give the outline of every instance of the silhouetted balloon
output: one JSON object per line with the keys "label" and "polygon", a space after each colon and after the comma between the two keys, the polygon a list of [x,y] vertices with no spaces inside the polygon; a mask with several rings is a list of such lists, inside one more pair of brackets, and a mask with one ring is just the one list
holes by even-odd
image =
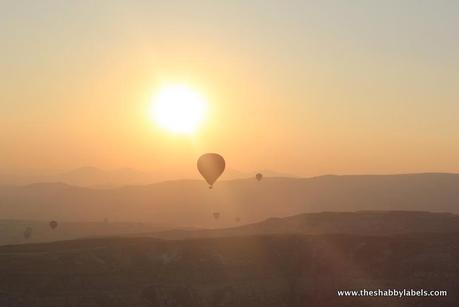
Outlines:
{"label": "silhouetted balloon", "polygon": [[220,155],[215,153],[206,153],[199,158],[197,162],[197,166],[198,170],[207,182],[209,185],[210,189],[216,181],[225,170],[225,162],[224,158]]}
{"label": "silhouetted balloon", "polygon": [[49,222],[49,225],[53,231],[58,225],[57,221],[53,221],[55,220]]}
{"label": "silhouetted balloon", "polygon": [[26,228],[23,234],[23,235],[25,239],[29,239],[32,233],[32,229],[30,226]]}
{"label": "silhouetted balloon", "polygon": [[218,212],[214,212],[213,215],[214,219],[219,219],[220,215],[220,213]]}
{"label": "silhouetted balloon", "polygon": [[261,181],[263,177],[263,174],[259,173],[256,174],[256,179],[257,181]]}
{"label": "silhouetted balloon", "polygon": [[240,222],[240,218],[238,216],[237,218],[236,216],[235,221],[239,223]]}

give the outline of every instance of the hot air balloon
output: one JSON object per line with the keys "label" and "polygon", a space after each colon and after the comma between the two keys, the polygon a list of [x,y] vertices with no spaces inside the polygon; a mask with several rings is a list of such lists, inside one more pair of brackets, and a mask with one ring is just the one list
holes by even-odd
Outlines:
{"label": "hot air balloon", "polygon": [[240,222],[240,218],[238,217],[236,217],[235,220],[238,224]]}
{"label": "hot air balloon", "polygon": [[223,172],[225,169],[225,162],[224,158],[220,155],[216,153],[206,153],[199,158],[197,162],[197,166],[198,170],[207,182],[209,185],[210,190],[213,186],[213,185]]}
{"label": "hot air balloon", "polygon": [[50,229],[51,228],[53,231],[58,225],[57,221],[53,221],[55,220],[49,222]]}
{"label": "hot air balloon", "polygon": [[32,233],[32,229],[30,226],[26,228],[23,234],[23,235],[25,239],[29,239]]}
{"label": "hot air balloon", "polygon": [[218,212],[214,212],[213,215],[214,219],[219,219],[220,215],[220,213]]}
{"label": "hot air balloon", "polygon": [[263,177],[263,174],[259,173],[257,173],[256,176],[255,175],[257,181],[261,181]]}

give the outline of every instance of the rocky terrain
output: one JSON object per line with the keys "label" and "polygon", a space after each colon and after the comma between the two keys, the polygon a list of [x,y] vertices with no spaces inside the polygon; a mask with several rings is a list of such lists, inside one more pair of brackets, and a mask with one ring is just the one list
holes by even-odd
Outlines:
{"label": "rocky terrain", "polygon": [[[113,238],[91,239],[0,247],[0,306],[176,306],[273,306],[456,306],[459,301],[459,234],[453,233],[407,234],[382,236],[354,235],[302,235],[276,234],[257,236],[180,240],[161,240],[149,238]],[[410,297],[406,298],[374,297],[338,297],[337,289],[407,289],[448,290],[448,297]]]}
{"label": "rocky terrain", "polygon": [[[456,306],[459,300],[459,217],[455,214],[405,211],[361,211],[357,212],[330,212],[302,214],[284,218],[271,218],[261,222],[222,229],[181,229],[155,232],[151,225],[102,223],[62,224],[54,232],[44,223],[42,232],[51,233],[55,237],[40,237],[49,243],[32,243],[24,241],[19,245],[0,245],[0,306],[12,307],[17,306],[156,306],[160,307],[267,306]],[[448,290],[448,297],[342,297],[337,295],[337,290],[360,290],[401,289]],[[96,237],[62,241],[56,241],[72,234]]]}

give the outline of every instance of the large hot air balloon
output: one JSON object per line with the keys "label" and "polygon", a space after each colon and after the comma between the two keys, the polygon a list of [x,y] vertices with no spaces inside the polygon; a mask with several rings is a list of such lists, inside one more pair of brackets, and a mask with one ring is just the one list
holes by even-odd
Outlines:
{"label": "large hot air balloon", "polygon": [[220,155],[216,153],[206,153],[199,158],[197,162],[197,167],[201,175],[202,175],[209,185],[209,189],[213,187],[213,185],[223,172],[225,169],[225,162],[224,158]]}
{"label": "large hot air balloon", "polygon": [[220,215],[220,212],[214,212],[213,215],[214,219],[219,219]]}
{"label": "large hot air balloon", "polygon": [[26,228],[23,234],[23,235],[25,239],[29,239],[32,233],[32,229],[30,226]]}
{"label": "large hot air balloon", "polygon": [[57,221],[53,221],[55,220],[49,222],[50,229],[51,228],[53,231],[58,225]]}
{"label": "large hot air balloon", "polygon": [[259,173],[257,173],[256,176],[255,175],[257,181],[261,181],[263,177],[263,174]]}

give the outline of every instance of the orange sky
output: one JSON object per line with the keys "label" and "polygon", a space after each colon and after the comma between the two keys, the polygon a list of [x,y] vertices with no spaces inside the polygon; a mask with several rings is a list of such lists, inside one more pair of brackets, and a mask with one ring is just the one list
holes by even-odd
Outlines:
{"label": "orange sky", "polygon": [[[0,37],[3,51],[0,61],[0,172],[50,172],[90,165],[108,169],[126,167],[142,170],[170,172],[179,177],[195,174],[195,162],[200,153],[210,151],[223,153],[230,168],[245,171],[265,169],[305,176],[335,173],[388,173],[438,171],[459,172],[459,142],[455,141],[459,131],[458,74],[459,62],[457,36],[459,5],[454,2],[420,4],[414,1],[382,3],[378,5],[342,5],[338,0],[320,4],[301,1],[225,2],[203,1],[192,6],[190,2],[172,1],[154,5],[145,1],[57,4],[51,1],[19,4],[8,0],[0,11],[9,13],[0,20]],[[208,98],[209,113],[200,130],[190,137],[173,135],[158,128],[149,115],[151,97],[164,82],[189,84]]]}

